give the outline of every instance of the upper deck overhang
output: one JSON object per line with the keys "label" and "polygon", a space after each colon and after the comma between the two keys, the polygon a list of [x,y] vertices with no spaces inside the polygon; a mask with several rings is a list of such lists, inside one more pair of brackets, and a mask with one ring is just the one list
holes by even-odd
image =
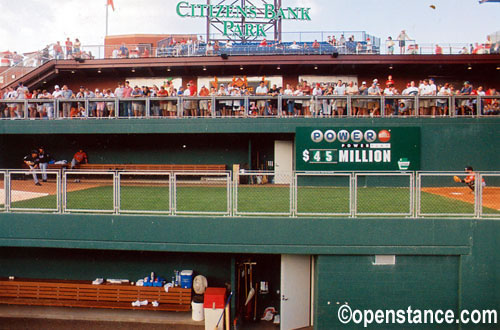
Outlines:
{"label": "upper deck overhang", "polygon": [[219,56],[140,58],[85,60],[52,60],[14,81],[9,85],[15,85],[21,81],[30,88],[41,87],[46,83],[54,79],[65,80],[77,79],[83,81],[87,78],[96,77],[100,74],[105,74],[113,76],[161,77],[166,75],[173,76],[197,76],[206,75],[210,76],[233,75],[283,75],[316,74],[320,75],[331,74],[385,74],[390,70],[394,72],[412,72],[419,75],[434,74],[447,74],[459,72],[463,72],[464,78],[472,72],[467,68],[472,66],[474,75],[489,74],[500,75],[500,54],[488,55],[365,55],[340,55],[336,57],[332,55],[265,55],[243,56],[229,56],[225,59]]}

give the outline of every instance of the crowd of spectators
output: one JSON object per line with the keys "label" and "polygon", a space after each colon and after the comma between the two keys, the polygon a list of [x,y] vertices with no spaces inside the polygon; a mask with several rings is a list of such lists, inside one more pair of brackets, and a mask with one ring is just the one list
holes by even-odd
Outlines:
{"label": "crowd of spectators", "polygon": [[21,54],[17,53],[16,51],[12,52],[8,51],[0,52],[1,66],[15,66],[19,65],[26,66],[31,66],[31,67],[40,65],[50,60],[55,59],[59,60],[66,59],[74,59],[78,58],[87,59],[93,59],[94,57],[90,51],[83,50],[81,43],[77,37],[73,43],[68,36],[63,46],[59,40],[55,43],[46,45],[42,50]]}
{"label": "crowd of spectators", "polygon": [[[500,96],[495,88],[474,87],[468,80],[458,87],[446,82],[436,84],[433,78],[407,82],[405,89],[398,90],[392,76],[388,76],[386,82],[381,84],[377,78],[368,83],[364,81],[359,85],[354,81],[310,83],[304,80],[295,85],[286,84],[284,88],[263,80],[255,87],[235,83],[221,84],[217,86],[202,86],[199,90],[192,80],[184,86],[176,86],[169,80],[161,86],[131,86],[128,81],[119,83],[113,88],[106,87],[101,89],[90,90],[81,85],[77,91],[73,91],[66,85],[55,85],[53,91],[43,90],[30,90],[21,84],[16,88],[11,87],[0,93],[0,112],[2,118],[18,119],[26,117],[30,119],[43,118],[48,119],[90,117],[98,118],[131,117],[146,117],[146,105],[145,98],[161,98],[150,100],[149,117],[166,117],[189,116],[195,117],[222,116],[275,116],[340,117],[348,115],[347,95],[353,96],[350,106],[352,116],[362,117],[369,116],[373,117],[380,116],[383,108],[386,116],[410,115],[433,116],[442,116],[451,115],[450,104],[450,96],[470,96],[472,98],[460,97],[455,99],[455,115],[477,115],[478,99],[472,96]],[[499,98],[483,98],[479,107],[481,115],[500,115]],[[251,98],[246,110],[244,96],[257,96],[260,98]],[[35,99],[40,102],[28,102],[26,110],[24,101]],[[281,99],[282,114],[278,113],[278,103]],[[193,96],[206,97],[206,99],[189,99]],[[213,105],[211,96],[218,97]],[[413,96],[419,96],[417,104]],[[182,107],[178,107],[178,102],[183,102]],[[385,96],[383,105],[380,97]],[[60,99],[57,104],[53,99]],[[8,102],[14,100],[21,102]]]}

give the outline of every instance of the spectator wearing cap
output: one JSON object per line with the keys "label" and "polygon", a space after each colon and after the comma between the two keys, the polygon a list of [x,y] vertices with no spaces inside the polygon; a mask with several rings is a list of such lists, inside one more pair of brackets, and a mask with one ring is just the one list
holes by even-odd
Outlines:
{"label": "spectator wearing cap", "polygon": [[[370,113],[371,118],[372,117],[380,115],[380,104],[379,99],[369,99],[368,102],[368,109]],[[368,95],[375,96],[380,96],[381,94],[380,87],[379,89],[378,79],[373,79],[372,84],[368,89]]]}

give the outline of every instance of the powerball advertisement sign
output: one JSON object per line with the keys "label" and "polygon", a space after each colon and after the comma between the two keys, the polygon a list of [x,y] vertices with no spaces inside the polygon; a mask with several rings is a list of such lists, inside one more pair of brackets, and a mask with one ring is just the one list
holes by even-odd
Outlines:
{"label": "powerball advertisement sign", "polygon": [[385,126],[363,127],[300,127],[296,129],[296,171],[408,171],[420,170],[420,127],[389,127]]}

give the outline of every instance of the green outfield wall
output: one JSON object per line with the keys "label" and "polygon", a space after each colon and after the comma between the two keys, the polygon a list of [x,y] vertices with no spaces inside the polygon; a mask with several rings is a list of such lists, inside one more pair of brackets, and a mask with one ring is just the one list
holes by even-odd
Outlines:
{"label": "green outfield wall", "polygon": [[246,118],[186,119],[175,120],[158,119],[144,120],[68,120],[46,121],[0,121],[0,139],[2,151],[0,155],[0,168],[19,168],[23,157],[31,149],[42,144],[59,159],[71,160],[73,153],[80,147],[86,148],[93,163],[147,163],[228,164],[252,164],[253,169],[265,160],[273,160],[274,140],[293,140],[297,127],[308,127],[324,129],[332,127],[363,128],[387,126],[388,127],[420,127],[421,143],[420,170],[462,170],[464,166],[470,165],[480,170],[497,170],[500,162],[500,147],[497,142],[500,138],[500,118],[386,118],[374,119],[356,118],[334,119],[280,118]]}
{"label": "green outfield wall", "polygon": [[[315,256],[314,321],[316,329],[330,329],[337,324],[337,302],[348,302],[353,308],[396,309],[407,307],[433,309],[500,309],[500,242],[500,222],[495,220],[449,219],[376,219],[264,218],[213,218],[89,215],[3,214],[0,218],[0,276],[67,278],[89,278],[112,275],[136,278],[146,271],[168,272],[178,265],[193,268],[215,279],[214,283],[222,284],[231,280],[234,259],[245,255],[308,254]],[[396,254],[396,265],[373,265],[375,254]],[[279,267],[270,270],[276,279]]]}

